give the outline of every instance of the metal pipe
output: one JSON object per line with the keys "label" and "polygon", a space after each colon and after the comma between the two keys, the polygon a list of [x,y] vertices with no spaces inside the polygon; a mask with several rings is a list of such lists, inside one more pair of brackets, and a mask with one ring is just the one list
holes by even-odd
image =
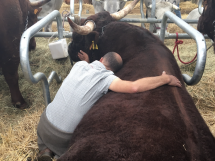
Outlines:
{"label": "metal pipe", "polygon": [[45,102],[46,106],[50,103],[50,95],[48,82],[46,77],[43,73],[39,72],[33,75],[32,74],[29,62],[29,43],[31,38],[47,24],[49,23],[56,17],[58,29],[58,38],[61,39],[63,38],[63,32],[61,16],[60,12],[56,10],[53,11],[41,20],[26,30],[22,35],[20,43],[20,62],[22,70],[24,74],[24,76],[28,81],[29,82],[35,84],[39,82],[40,81],[42,81],[42,85]]}
{"label": "metal pipe", "polygon": [[166,23],[168,18],[172,20],[178,26],[190,35],[196,41],[197,45],[197,61],[194,73],[192,77],[192,78],[188,75],[187,74],[183,74],[183,78],[186,84],[190,85],[194,85],[198,83],[200,81],[204,71],[206,60],[206,45],[205,40],[202,34],[196,30],[195,30],[188,24],[176,16],[176,15],[169,11],[165,12],[161,26],[161,32],[160,37],[161,41],[164,41],[165,30],[166,28]]}
{"label": "metal pipe", "polygon": [[[71,15],[69,16],[70,18],[73,17],[73,19],[74,19],[74,14],[76,13],[74,12],[74,0],[70,0],[70,13]],[[73,31],[73,29],[70,27],[70,31]],[[74,20],[73,20],[74,21]]]}
{"label": "metal pipe", "polygon": [[202,0],[199,0],[198,7],[199,14],[202,15],[203,10],[202,9]]}
{"label": "metal pipe", "polygon": [[[38,17],[38,20],[40,20],[44,18],[45,17]],[[63,18],[65,19],[63,20],[68,22],[67,18]],[[55,18],[53,19],[52,20],[52,21],[56,21],[56,18]],[[74,21],[74,17],[72,20]]]}
{"label": "metal pipe", "polygon": [[[123,18],[120,20],[119,21],[123,22],[138,23],[161,23],[162,21],[162,19],[148,18],[147,19],[143,18]],[[191,24],[197,24],[198,22],[198,20],[191,20],[183,19],[183,21],[184,21]],[[167,23],[174,23],[173,21],[169,20],[167,20]],[[74,17],[70,17],[71,20],[74,21]],[[67,18],[64,18],[64,21],[68,22]],[[38,17],[38,20],[41,20],[42,18],[43,17]],[[82,17],[81,19],[86,19],[86,17]],[[51,21],[56,21],[56,19],[54,19]]]}
{"label": "metal pipe", "polygon": [[[162,19],[149,18],[145,19],[139,18],[124,18],[118,21],[124,22],[137,23],[161,23],[162,21]],[[188,23],[193,24],[199,23],[198,22],[198,20],[188,20],[184,19],[182,20]],[[173,23],[175,22],[171,20],[167,20],[167,23]]]}
{"label": "metal pipe", "polygon": [[[155,18],[155,14],[156,4],[156,0],[152,0],[152,5],[151,14],[151,18]],[[150,26],[149,31],[152,32],[153,32],[154,27],[154,23],[150,23]]]}
{"label": "metal pipe", "polygon": [[[34,37],[54,37],[52,38],[58,37],[58,32],[39,32],[35,34]],[[188,35],[189,34],[182,33],[180,34],[179,32],[178,37],[180,39],[191,39],[193,38]],[[73,32],[65,31],[64,30],[63,34],[65,38],[72,38],[72,36]],[[172,33],[167,34],[169,35],[165,35],[165,39],[176,39],[176,34]],[[211,39],[206,35],[204,35],[205,40],[206,39]],[[153,33],[154,35],[159,36],[161,36],[156,33]]]}
{"label": "metal pipe", "polygon": [[37,84],[40,80],[42,83],[43,95],[44,97],[46,108],[47,106],[51,101],[50,97],[49,84],[46,77],[44,73],[39,72],[33,75],[35,76],[31,77],[33,78],[30,83],[32,83]]}
{"label": "metal pipe", "polygon": [[60,75],[59,77],[55,71],[52,71],[48,79],[48,84],[49,86],[53,79],[54,79],[58,82],[56,83],[60,83],[62,80],[61,76]]}
{"label": "metal pipe", "polygon": [[[185,34],[181,33],[183,34],[178,34],[178,39],[192,39],[192,37],[187,34]],[[176,39],[176,34],[170,34],[170,33],[167,35],[165,35],[165,39]],[[206,39],[211,39],[206,35],[204,35],[205,40]],[[159,36],[160,36],[160,35],[159,34]]]}
{"label": "metal pipe", "polygon": [[[145,18],[145,16],[143,10],[143,0],[140,1],[140,6],[141,18]],[[145,27],[144,23],[141,23],[141,27],[145,28]]]}
{"label": "metal pipe", "polygon": [[[58,32],[40,32],[36,33],[33,37],[53,37],[54,38],[58,37]],[[63,37],[68,38],[72,38],[72,33],[74,32],[64,31],[63,33]]]}
{"label": "metal pipe", "polygon": [[70,14],[74,16],[74,0],[70,0]]}
{"label": "metal pipe", "polygon": [[78,15],[81,19],[82,7],[82,0],[79,0],[79,11]]}

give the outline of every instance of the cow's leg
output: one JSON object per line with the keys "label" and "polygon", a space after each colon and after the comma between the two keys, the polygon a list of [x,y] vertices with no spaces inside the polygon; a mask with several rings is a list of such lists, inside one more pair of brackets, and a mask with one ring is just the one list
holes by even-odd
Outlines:
{"label": "cow's leg", "polygon": [[[180,10],[174,10],[175,14],[180,18],[181,18],[181,14]],[[179,3],[177,6],[179,7]]]}
{"label": "cow's leg", "polygon": [[44,31],[47,32],[52,32],[52,22],[48,24],[44,27]]}
{"label": "cow's leg", "polygon": [[27,108],[28,106],[24,99],[23,98],[19,89],[18,80],[19,76],[18,75],[18,70],[19,60],[13,61],[11,60],[6,63],[2,65],[2,71],[6,81],[9,87],[11,95],[11,99],[12,103],[16,108],[23,109]]}

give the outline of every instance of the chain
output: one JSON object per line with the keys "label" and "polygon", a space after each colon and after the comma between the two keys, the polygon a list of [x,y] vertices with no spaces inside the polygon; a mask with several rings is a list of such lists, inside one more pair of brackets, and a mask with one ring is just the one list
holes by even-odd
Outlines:
{"label": "chain", "polygon": [[[69,11],[65,10],[62,12],[63,23],[62,27],[63,26],[64,29],[64,24],[65,18],[71,15]],[[66,14],[63,13],[67,12],[66,13]]]}
{"label": "chain", "polygon": [[25,30],[26,32],[28,25],[28,20],[29,10],[28,12],[26,20],[26,24],[24,32]]}
{"label": "chain", "polygon": [[102,32],[101,37],[104,33],[105,27],[108,25],[106,25],[102,27]]}

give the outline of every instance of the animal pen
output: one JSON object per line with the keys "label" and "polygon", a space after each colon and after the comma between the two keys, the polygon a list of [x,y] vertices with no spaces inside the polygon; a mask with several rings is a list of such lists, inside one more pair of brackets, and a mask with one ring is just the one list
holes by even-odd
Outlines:
{"label": "animal pen", "polygon": [[[45,101],[46,106],[51,102],[50,98],[49,89],[49,85],[54,77],[60,83],[61,79],[54,70],[49,77],[49,82],[43,73],[37,73],[33,76],[30,69],[28,51],[29,51],[28,46],[31,37],[45,37],[58,36],[59,40],[63,38],[63,29],[61,16],[58,11],[54,11],[48,15],[34,25],[23,33],[20,44],[20,57],[21,65],[25,78],[31,83],[37,83],[41,80],[42,82]],[[165,32],[167,20],[169,17],[170,21],[167,23],[174,23],[184,30],[188,34],[178,34],[178,38],[191,38],[195,39],[197,46],[197,61],[194,73],[192,79],[188,74],[183,74],[184,81],[188,85],[193,85],[197,84],[200,80],[203,74],[206,60],[206,46],[204,38],[199,32],[195,30],[189,25],[184,22],[195,23],[198,21],[194,20],[185,20],[185,22],[169,11],[165,13],[162,20],[158,20],[154,18],[155,16],[155,12],[156,0],[152,0],[152,16],[149,20],[144,18],[143,7],[140,8],[142,18],[140,19],[123,18],[119,21],[125,22],[136,23],[140,23],[144,27],[144,23],[150,23],[150,31],[152,32],[153,23],[158,23],[162,22],[161,33],[158,35],[163,42],[165,38],[173,39],[176,38],[176,34],[172,34],[165,37]],[[45,33],[47,32],[38,33],[44,26],[52,21],[56,17],[58,33]],[[70,18],[74,21],[74,0],[70,0]],[[78,15],[81,19],[82,5],[82,0],[79,0],[79,7],[80,9]],[[70,32],[64,37],[71,38],[73,32]],[[200,8],[202,4],[202,0],[199,0],[199,11],[201,13]],[[143,6],[143,0],[140,1],[141,5],[139,6]],[[67,19],[63,20],[66,21]]]}
{"label": "animal pen", "polygon": [[[67,77],[65,75],[61,77],[61,73],[56,71],[52,71],[48,79],[46,77],[47,73],[51,71],[51,69],[46,70],[44,75],[41,70],[35,74],[32,73],[31,65],[34,65],[34,61],[29,58],[28,45],[31,37],[44,37],[40,39],[45,39],[45,37],[58,37],[58,39],[67,38],[72,38],[72,32],[65,31],[63,30],[61,14],[57,11],[54,11],[47,16],[43,18],[23,33],[20,44],[20,62],[23,73],[26,80],[32,84],[36,84],[41,81],[42,83],[43,96],[45,101],[45,107],[51,102],[51,98],[53,98],[55,94],[51,94],[53,96],[50,96],[50,90],[49,89],[51,85],[52,80],[55,79],[59,84],[63,78]],[[162,23],[161,34],[156,36],[159,36],[162,41],[166,39],[176,39],[177,34],[171,33],[165,34],[166,27],[166,23],[174,23],[187,33],[182,33],[178,34],[178,39],[194,39],[196,43],[197,49],[197,60],[196,65],[191,67],[194,72],[191,77],[187,74],[183,74],[184,81],[188,85],[196,85],[201,79],[204,72],[206,61],[206,45],[205,38],[208,39],[208,38],[205,34],[204,36],[194,29],[186,23],[197,23],[197,20],[182,20],[172,13],[170,12],[166,12],[162,20],[153,18],[155,17],[155,9],[156,1],[152,0],[152,17],[147,19],[145,17],[143,10],[143,0],[140,0],[140,8],[141,18],[124,18],[119,21],[131,23],[141,23],[141,27],[145,27],[144,23],[150,23],[149,31],[153,31],[153,23]],[[57,26],[58,32],[49,32],[51,33],[43,32],[39,32],[41,28],[51,21],[57,21]],[[70,18],[74,21],[74,0],[70,0],[70,11],[71,15]],[[80,0],[79,3],[79,9],[78,16],[81,17],[82,9],[82,1]],[[61,60],[57,63],[63,66],[63,63],[68,63],[68,60]],[[20,154],[23,158],[27,158],[28,156],[32,156],[32,154]],[[199,11],[201,11],[202,0],[199,0]],[[68,74],[70,68],[66,68],[67,74]],[[41,97],[40,92],[35,96]],[[66,17],[63,21],[67,21]],[[30,147],[35,149],[35,146]],[[211,81],[214,82],[213,78]],[[36,126],[37,121],[34,125]],[[41,106],[42,104],[38,105]],[[60,85],[54,85],[59,86]]]}

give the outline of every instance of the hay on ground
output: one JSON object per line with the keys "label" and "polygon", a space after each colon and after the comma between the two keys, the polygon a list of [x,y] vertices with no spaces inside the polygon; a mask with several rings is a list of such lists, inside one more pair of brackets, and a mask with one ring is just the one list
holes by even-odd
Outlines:
{"label": "hay on ground", "polygon": [[[45,107],[41,83],[31,85],[24,77],[20,67],[19,68],[19,77],[20,75],[19,83],[21,92],[28,103],[30,107],[29,109],[22,111],[16,109],[11,105],[9,89],[2,75],[0,75],[0,111],[1,115],[0,120],[0,161],[25,161],[29,157],[34,158],[38,152],[36,130],[37,125],[41,114],[45,108]],[[215,96],[215,56],[212,48],[207,51],[207,60],[204,74],[200,82],[194,86],[187,86],[188,91],[192,97],[196,106],[210,129],[214,137],[215,135],[215,109],[214,105],[215,101],[214,94]],[[48,47],[49,38],[36,38],[37,43],[37,47],[36,51],[30,52],[30,64],[33,75],[37,72],[43,72],[48,77],[51,71],[55,70],[64,79],[68,74],[72,67],[69,58],[58,60],[53,60]],[[196,45],[194,40],[184,40],[183,44],[179,45],[179,49],[182,60],[187,61],[191,60],[194,56],[196,52]],[[195,68],[195,63],[191,65],[185,65],[179,62],[175,52],[175,57],[182,72],[192,76]],[[188,14],[195,6],[189,2],[181,2],[180,5],[183,16]],[[58,84],[54,79],[50,86],[51,99],[53,100],[54,97],[61,84]],[[169,32],[173,33],[178,32],[184,32],[173,24],[170,24],[168,28]],[[172,52],[174,44],[174,40],[165,40],[166,45]],[[94,13],[93,7],[85,4],[85,9],[83,6],[83,14],[88,9],[90,14]],[[61,12],[67,8],[69,11],[69,6],[65,4],[62,5]],[[134,14],[139,14],[138,6],[137,4]],[[210,40],[205,41],[208,47],[211,43]],[[75,9],[77,14],[77,9],[76,4]],[[50,41],[57,40],[55,39],[51,39]],[[71,41],[67,38],[67,42]],[[188,13],[189,7],[190,11]]]}

